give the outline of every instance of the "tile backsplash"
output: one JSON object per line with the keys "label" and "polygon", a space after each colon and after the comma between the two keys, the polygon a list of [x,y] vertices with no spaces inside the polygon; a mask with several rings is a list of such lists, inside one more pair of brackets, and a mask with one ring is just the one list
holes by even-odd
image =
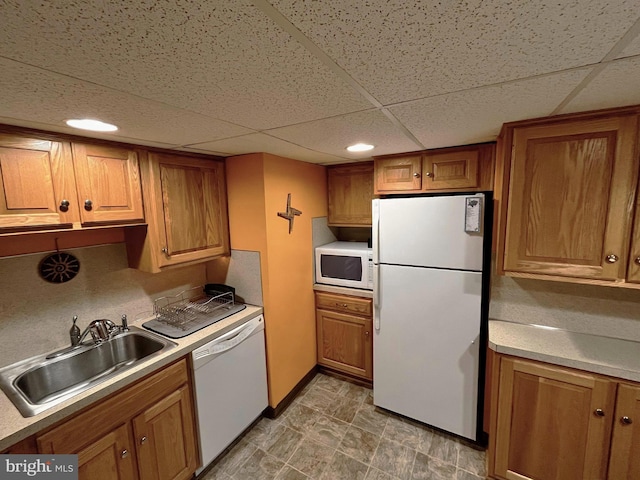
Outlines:
{"label": "tile backsplash", "polygon": [[156,274],[151,274],[128,268],[125,244],[113,244],[102,246],[68,250],[80,260],[80,271],[75,278],[65,284],[53,284],[41,279],[38,273],[38,264],[46,254],[38,254],[0,259],[0,367],[27,357],[69,345],[68,333],[73,315],[79,315],[78,326],[83,330],[90,321],[99,318],[108,318],[118,323],[122,314],[126,314],[131,321],[152,315],[153,299],[166,295],[176,294],[183,290],[206,283],[206,268],[204,264],[181,268]]}

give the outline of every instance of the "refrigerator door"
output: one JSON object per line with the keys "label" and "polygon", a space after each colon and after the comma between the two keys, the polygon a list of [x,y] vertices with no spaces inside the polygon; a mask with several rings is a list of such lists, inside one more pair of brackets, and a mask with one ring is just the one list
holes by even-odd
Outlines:
{"label": "refrigerator door", "polygon": [[483,194],[471,195],[402,198],[378,199],[376,224],[373,230],[374,240],[374,263],[421,266],[479,271],[482,270],[483,250],[483,233],[466,233],[465,227],[466,198],[478,196],[484,201]]}
{"label": "refrigerator door", "polygon": [[381,407],[476,441],[479,350],[482,280],[482,273],[387,265],[379,265],[379,292],[377,313],[379,326],[374,338],[374,404]]}

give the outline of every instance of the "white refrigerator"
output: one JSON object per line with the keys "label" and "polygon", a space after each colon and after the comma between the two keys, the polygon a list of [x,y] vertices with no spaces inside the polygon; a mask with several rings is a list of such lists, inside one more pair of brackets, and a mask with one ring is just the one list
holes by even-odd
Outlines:
{"label": "white refrigerator", "polygon": [[374,321],[374,404],[383,408],[474,441],[481,441],[482,382],[481,377],[487,326],[490,249],[490,227],[486,226],[488,200],[483,193],[441,196],[377,199],[373,201]]}

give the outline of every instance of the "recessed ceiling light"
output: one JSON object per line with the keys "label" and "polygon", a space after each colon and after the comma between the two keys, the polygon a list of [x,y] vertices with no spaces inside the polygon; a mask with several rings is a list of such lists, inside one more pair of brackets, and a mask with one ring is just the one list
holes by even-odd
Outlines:
{"label": "recessed ceiling light", "polygon": [[114,125],[97,120],[91,119],[71,119],[66,121],[66,124],[72,127],[80,129],[87,130],[103,132],[110,132],[118,130],[118,127]]}
{"label": "recessed ceiling light", "polygon": [[374,146],[369,144],[358,143],[347,147],[348,152],[363,152],[371,150],[375,147]]}

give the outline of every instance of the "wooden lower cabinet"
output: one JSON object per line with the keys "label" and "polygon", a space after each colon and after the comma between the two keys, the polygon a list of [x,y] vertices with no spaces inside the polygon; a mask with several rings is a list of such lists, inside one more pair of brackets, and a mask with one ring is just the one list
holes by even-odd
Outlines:
{"label": "wooden lower cabinet", "polygon": [[489,472],[492,478],[511,480],[620,480],[638,477],[640,464],[637,459],[640,446],[640,430],[631,423],[626,423],[621,419],[626,416],[631,420],[640,414],[640,386],[632,386],[614,379],[591,373],[496,354],[494,361],[500,364],[493,370],[500,373],[497,389],[498,396],[493,405],[489,452]]}
{"label": "wooden lower cabinet", "polygon": [[317,360],[319,365],[369,381],[373,379],[372,309],[372,299],[316,292]]}
{"label": "wooden lower cabinet", "polygon": [[192,395],[186,359],[183,359],[127,388],[47,431],[36,436],[39,453],[78,454],[80,480],[134,479],[179,480],[191,478],[199,463]]}

